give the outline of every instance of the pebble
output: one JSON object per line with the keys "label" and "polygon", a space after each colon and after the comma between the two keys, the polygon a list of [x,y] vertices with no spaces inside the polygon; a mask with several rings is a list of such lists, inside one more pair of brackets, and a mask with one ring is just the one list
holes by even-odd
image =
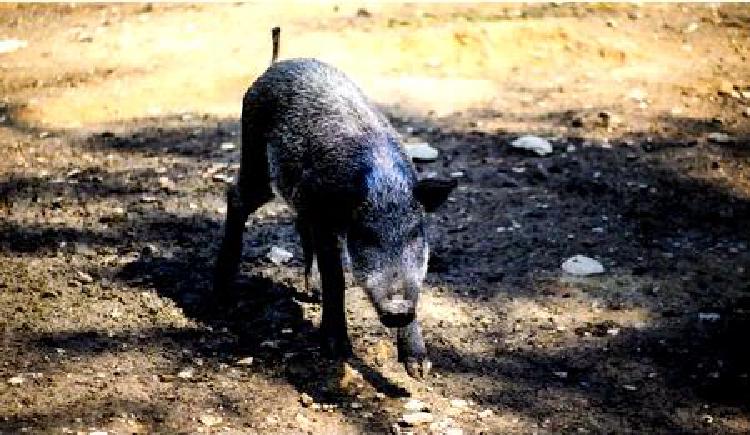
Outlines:
{"label": "pebble", "polygon": [[285,263],[291,260],[293,256],[292,253],[282,248],[277,246],[273,246],[267,255],[267,257],[273,264],[280,265]]}
{"label": "pebble", "polygon": [[600,274],[604,272],[604,268],[600,262],[592,258],[581,255],[576,255],[562,262],[562,267],[563,271],[571,275],[586,276],[596,274]]}
{"label": "pebble", "polygon": [[478,413],[478,416],[481,418],[489,418],[493,416],[494,414],[494,413],[491,409],[487,409]]}
{"label": "pebble", "polygon": [[158,178],[158,183],[161,189],[166,190],[175,190],[176,188],[176,184],[166,176],[162,176]]}
{"label": "pebble", "polygon": [[456,172],[451,172],[450,175],[451,178],[461,178],[465,176],[464,172],[462,171],[454,171]]}
{"label": "pebble", "polygon": [[229,184],[230,184],[234,181],[234,177],[224,174],[215,174],[212,176],[212,180],[218,182],[223,182]]}
{"label": "pebble", "polygon": [[214,426],[219,424],[223,422],[223,418],[219,416],[209,415],[202,415],[199,419],[199,421],[203,424],[207,426]]}
{"label": "pebble", "polygon": [[236,361],[236,363],[237,365],[246,366],[252,365],[253,363],[254,358],[252,356],[248,356],[248,357],[243,358]]}
{"label": "pebble", "polygon": [[413,143],[405,144],[405,149],[406,153],[413,161],[418,162],[429,162],[434,161],[438,158],[439,151],[425,142],[418,143]]}
{"label": "pebble", "polygon": [[221,150],[226,151],[231,151],[236,149],[236,145],[232,142],[223,142],[225,143],[221,143],[220,148]]}
{"label": "pebble", "polygon": [[699,312],[698,315],[699,320],[704,321],[710,322],[714,322],[718,321],[721,317],[719,313],[711,312]]}
{"label": "pebble", "polygon": [[4,39],[0,41],[0,53],[9,53],[25,47],[29,44],[25,40],[13,39]]}
{"label": "pebble", "polygon": [[94,280],[90,275],[82,271],[77,271],[76,274],[77,279],[83,283],[92,283]]}
{"label": "pebble", "polygon": [[540,156],[544,156],[553,152],[551,143],[547,140],[537,136],[525,135],[511,142],[511,146],[518,149],[521,149],[533,152]]}
{"label": "pebble", "polygon": [[707,135],[707,139],[709,142],[720,143],[726,143],[730,141],[731,141],[731,137],[727,134],[722,132],[712,132]]}
{"label": "pebble", "polygon": [[177,377],[183,379],[189,379],[193,377],[194,372],[192,368],[188,368],[188,369],[181,370],[181,371],[177,373]]}
{"label": "pebble", "polygon": [[468,406],[468,402],[466,400],[462,399],[453,399],[450,401],[450,405],[455,408],[464,408]]}
{"label": "pebble", "polygon": [[427,405],[423,402],[417,399],[410,399],[404,403],[404,409],[408,410],[409,411],[423,411],[428,409]]}
{"label": "pebble", "polygon": [[19,385],[23,383],[24,382],[24,378],[20,376],[13,376],[7,380],[7,383],[11,385]]}
{"label": "pebble", "polygon": [[305,407],[309,407],[314,404],[314,400],[310,395],[306,393],[302,393],[300,396],[300,403]]}
{"label": "pebble", "polygon": [[420,412],[414,412],[403,414],[400,420],[401,423],[408,425],[413,426],[431,423],[434,419],[433,415],[428,412],[418,411]]}
{"label": "pebble", "polygon": [[154,196],[149,195],[145,195],[141,197],[140,201],[143,203],[153,203],[158,201],[158,198]]}

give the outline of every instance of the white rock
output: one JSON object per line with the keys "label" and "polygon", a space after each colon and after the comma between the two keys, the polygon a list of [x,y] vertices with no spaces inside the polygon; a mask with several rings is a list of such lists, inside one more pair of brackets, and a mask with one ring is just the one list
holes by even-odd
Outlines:
{"label": "white rock", "polygon": [[639,102],[644,102],[647,98],[647,93],[643,90],[638,88],[634,88],[629,92],[628,97],[634,101]]}
{"label": "white rock", "polygon": [[20,376],[14,376],[10,378],[6,381],[11,385],[19,385],[23,383],[24,382],[24,378]]}
{"label": "white rock", "polygon": [[84,283],[92,283],[94,280],[90,275],[85,272],[81,271],[77,271],[76,274],[78,280]]}
{"label": "white rock", "polygon": [[183,379],[189,379],[193,377],[194,372],[192,368],[187,368],[177,373],[177,377]]}
{"label": "white rock", "polygon": [[212,176],[212,180],[218,182],[223,182],[229,184],[230,184],[235,180],[232,176],[224,174],[215,174]]}
{"label": "white rock", "polygon": [[159,186],[163,189],[166,190],[175,190],[176,186],[176,184],[166,176],[160,176],[158,179]]}
{"label": "white rock", "polygon": [[456,172],[451,172],[450,175],[451,178],[461,178],[465,176],[465,173],[462,171],[454,171]]}
{"label": "white rock", "polygon": [[437,149],[424,142],[417,143],[405,144],[405,150],[407,154],[412,160],[417,161],[433,161],[437,159],[438,155],[438,149]]}
{"label": "white rock", "polygon": [[405,424],[412,426],[431,423],[434,418],[432,414],[428,412],[412,412],[410,413],[403,414],[400,421]]}
{"label": "white rock", "polygon": [[224,151],[231,151],[235,149],[236,149],[236,145],[232,142],[225,142],[220,145],[220,149]]}
{"label": "white rock", "polygon": [[540,156],[543,156],[552,153],[552,144],[547,140],[536,136],[526,135],[519,138],[511,142],[511,146],[515,148],[531,151]]}
{"label": "white rock", "polygon": [[730,142],[731,138],[728,134],[720,132],[712,132],[707,135],[707,140],[711,142],[718,143],[725,143]]}
{"label": "white rock", "polygon": [[254,358],[251,356],[249,356],[238,360],[236,363],[238,365],[248,366],[253,364],[253,362]]}
{"label": "white rock", "polygon": [[404,409],[408,410],[409,411],[422,411],[426,409],[428,409],[425,403],[417,399],[408,399],[404,404]]}
{"label": "white rock", "polygon": [[703,321],[714,322],[718,321],[721,317],[719,313],[711,312],[702,312],[698,314],[699,320]]}
{"label": "white rock", "polygon": [[5,39],[0,41],[0,54],[5,53],[9,53],[25,47],[29,44],[24,40],[14,39]]}
{"label": "white rock", "polygon": [[450,402],[451,407],[458,408],[464,408],[468,406],[468,402],[466,400],[462,399],[452,399]]}
{"label": "white rock", "polygon": [[277,246],[273,246],[267,255],[271,262],[278,265],[288,262],[293,257],[292,253],[282,248]]}
{"label": "white rock", "polygon": [[603,273],[604,272],[604,268],[600,262],[592,258],[581,255],[576,255],[563,262],[562,267],[563,271],[572,275],[584,276]]}
{"label": "white rock", "polygon": [[222,423],[223,419],[223,418],[219,416],[207,415],[202,415],[199,419],[199,421],[203,424],[207,426],[214,426]]}

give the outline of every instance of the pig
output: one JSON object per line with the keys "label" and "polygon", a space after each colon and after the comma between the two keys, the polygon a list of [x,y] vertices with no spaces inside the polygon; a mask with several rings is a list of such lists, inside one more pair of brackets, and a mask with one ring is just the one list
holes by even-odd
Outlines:
{"label": "pig", "polygon": [[433,211],[444,202],[456,184],[455,180],[430,179],[420,180],[392,125],[345,74],[332,66],[314,59],[277,60],[279,29],[274,27],[272,63],[244,94],[241,119],[241,163],[237,182],[228,189],[226,223],[216,265],[214,286],[218,295],[226,291],[237,271],[241,255],[244,226],[249,214],[279,194],[295,213],[304,257],[306,283],[316,259],[320,275],[322,295],[321,346],[326,355],[345,358],[352,355],[345,314],[345,283],[342,259],[348,255],[354,279],[365,291],[381,322],[386,328],[396,328],[398,357],[411,377],[421,379],[427,375],[431,366],[416,315],[419,292],[427,270],[429,251],[425,230],[425,213]]}

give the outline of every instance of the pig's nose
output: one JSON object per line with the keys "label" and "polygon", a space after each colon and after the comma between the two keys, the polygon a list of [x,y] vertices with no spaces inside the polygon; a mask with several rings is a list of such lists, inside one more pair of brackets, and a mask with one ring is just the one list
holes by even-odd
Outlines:
{"label": "pig's nose", "polygon": [[395,298],[382,303],[381,308],[380,319],[384,326],[392,328],[404,327],[413,321],[415,317],[415,307],[413,302],[408,300]]}

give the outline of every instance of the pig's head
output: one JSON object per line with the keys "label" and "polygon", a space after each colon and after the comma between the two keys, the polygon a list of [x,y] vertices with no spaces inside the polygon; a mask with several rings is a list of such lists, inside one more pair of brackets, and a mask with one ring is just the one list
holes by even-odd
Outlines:
{"label": "pig's head", "polygon": [[455,180],[426,179],[421,181],[406,183],[408,190],[393,186],[383,189],[375,189],[366,205],[358,211],[346,238],[354,277],[363,288],[374,306],[383,325],[390,328],[404,327],[414,320],[419,292],[427,270],[429,252],[425,228],[425,212],[431,212],[446,200],[450,192],[456,185]]}

